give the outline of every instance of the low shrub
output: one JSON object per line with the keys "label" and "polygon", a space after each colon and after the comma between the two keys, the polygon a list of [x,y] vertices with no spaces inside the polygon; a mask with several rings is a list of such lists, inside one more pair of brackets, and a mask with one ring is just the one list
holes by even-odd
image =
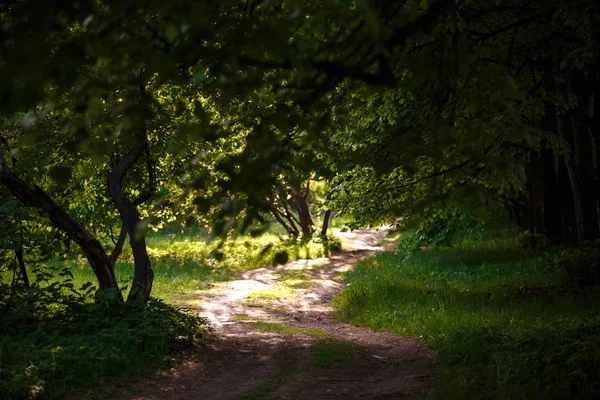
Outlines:
{"label": "low shrub", "polygon": [[73,284],[73,278],[68,269],[59,270],[55,267],[49,270],[38,269],[31,287],[22,286],[0,295],[0,317],[3,323],[0,327],[0,398],[9,399],[59,398],[66,393],[95,386],[110,380],[125,380],[142,375],[152,369],[173,363],[179,351],[200,344],[207,336],[206,321],[193,313],[170,306],[157,299],[151,299],[146,305],[133,307],[117,302],[114,295],[112,302],[109,295],[102,301],[95,301],[93,294],[95,289],[90,283],[76,289]]}

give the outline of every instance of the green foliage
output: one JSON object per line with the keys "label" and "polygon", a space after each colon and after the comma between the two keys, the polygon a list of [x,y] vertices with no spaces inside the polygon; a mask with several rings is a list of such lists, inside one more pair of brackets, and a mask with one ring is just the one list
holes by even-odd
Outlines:
{"label": "green foliage", "polygon": [[596,242],[595,244],[589,244],[576,248],[572,248],[566,249],[558,253],[550,253],[548,256],[549,269],[555,271],[563,271],[568,282],[580,288],[592,287],[596,285],[600,284],[600,243]]}
{"label": "green foliage", "polygon": [[455,333],[439,339],[437,349],[443,349],[444,365],[439,370],[439,382],[446,387],[435,389],[432,398],[449,398],[448,393],[452,393],[452,398],[480,398],[491,391],[494,398],[503,399],[523,398],[532,399],[540,398],[555,399],[595,399],[600,392],[600,319],[596,316],[580,320],[567,328],[561,324],[557,326],[531,327],[524,326],[509,332],[497,327],[476,329],[466,332]]}
{"label": "green foliage", "polygon": [[7,302],[3,300],[2,315],[3,325],[0,331],[0,394],[5,399],[14,399],[58,397],[78,389],[84,390],[114,379],[124,381],[144,374],[155,368],[171,365],[177,352],[186,350],[203,342],[207,335],[206,322],[194,313],[172,307],[154,298],[146,305],[133,308],[112,301],[94,302],[92,284],[83,285],[82,291],[75,290],[68,270],[63,270],[64,281],[56,281],[54,275],[47,273],[38,273],[36,281],[31,288],[21,288],[18,296],[14,296]]}
{"label": "green foliage", "polygon": [[[210,288],[214,284],[236,278],[245,271],[268,265],[274,265],[274,255],[281,251],[288,254],[289,260],[317,258],[324,255],[323,245],[317,241],[294,240],[271,234],[264,234],[258,237],[242,236],[222,242],[217,240],[207,243],[205,233],[193,231],[184,235],[178,235],[162,233],[152,233],[148,239],[148,252],[151,258],[155,277],[152,295],[165,301],[193,305],[199,293]],[[75,284],[80,285],[95,278],[83,260],[62,260],[55,263],[68,265],[75,278]],[[120,282],[127,284],[133,269],[130,249],[125,249],[121,260],[116,266],[116,274]]]}
{"label": "green foliage", "polygon": [[471,209],[457,206],[453,206],[442,209],[435,209],[425,213],[422,218],[424,219],[418,232],[421,234],[421,244],[426,246],[428,245],[433,248],[448,247],[459,243],[464,240],[473,241],[481,240],[483,236],[484,226],[485,222],[475,217]]}
{"label": "green foliage", "polygon": [[[512,240],[517,252],[545,247],[546,239],[535,232],[551,232],[555,242],[598,236],[598,226],[585,226],[584,221],[597,221],[597,199],[592,189],[597,175],[597,133],[594,129],[599,3],[591,0],[516,0],[500,4],[478,0],[452,1],[253,1],[147,1],[84,0],[52,2],[12,1],[0,3],[0,99],[1,183],[8,182],[8,168],[50,196],[103,243],[110,243],[119,227],[118,215],[106,189],[106,177],[144,133],[144,154],[123,179],[123,195],[132,202],[149,194],[147,203],[138,205],[142,236],[167,224],[190,226],[201,223],[216,236],[247,231],[260,233],[265,213],[272,211],[273,194],[284,186],[297,187],[313,175],[331,183],[329,193],[310,201],[353,217],[352,227],[390,222],[402,214],[418,231],[407,234],[399,246],[415,260],[433,257],[416,251],[423,246],[438,248],[459,244],[466,250],[486,235],[480,220],[470,210],[474,203],[512,206],[515,220],[524,207],[522,223],[529,231]],[[300,256],[315,256],[324,252],[293,242],[275,241],[267,244],[250,241],[240,244],[149,246],[159,280],[169,278],[168,284],[156,285],[159,297],[179,296],[258,265],[282,263]],[[571,276],[575,287],[598,281],[597,255],[590,261],[584,250],[566,255],[542,279],[539,266],[526,265],[510,271],[496,258],[475,274],[468,268],[441,270],[428,266],[429,274],[416,279],[460,289],[470,307],[487,299],[499,310],[498,298],[510,300],[514,282]],[[6,191],[0,192],[0,262],[4,279],[17,268],[11,258],[24,245],[33,264],[71,254],[60,241],[66,238],[45,220],[48,216],[19,207]],[[84,303],[73,290],[91,278],[74,267],[75,283],[48,268],[36,270],[53,276],[23,292],[19,284],[1,285],[3,303],[18,325],[67,313],[77,316]],[[490,264],[509,288],[480,283],[474,276],[488,276]],[[131,276],[130,258],[117,266],[121,280]],[[552,194],[538,188],[558,188],[559,202],[550,202]],[[475,263],[448,253],[448,259],[471,266]],[[325,239],[325,255],[338,245]],[[534,222],[537,205],[546,220]],[[455,314],[457,324],[471,314]],[[487,250],[496,257],[498,248],[494,244]],[[464,299],[452,292],[450,303]],[[23,376],[35,378],[35,367]],[[105,293],[105,305],[115,293]]]}
{"label": "green foliage", "polygon": [[[514,241],[497,241],[471,248],[444,249],[419,252],[408,258],[392,253],[385,253],[360,262],[354,271],[346,273],[350,286],[334,300],[341,317],[348,321],[373,328],[419,337],[427,341],[439,354],[438,383],[433,394],[435,398],[595,398],[600,392],[600,374],[598,301],[600,297],[597,286],[580,289],[564,272],[573,259],[560,252],[544,253],[516,247]],[[574,259],[581,260],[582,253],[577,252]]]}
{"label": "green foliage", "polygon": [[397,252],[404,257],[408,257],[417,252],[421,250],[422,241],[421,236],[418,231],[413,229],[405,232],[400,236],[397,246]]}
{"label": "green foliage", "polygon": [[323,246],[324,251],[324,255],[328,257],[342,250],[342,244],[341,240],[337,237],[333,235],[329,234],[325,238],[321,238]]}
{"label": "green foliage", "polygon": [[[403,232],[398,244],[398,253],[409,255],[417,251],[422,247],[430,247],[434,249],[448,247],[459,246],[467,248],[481,245],[483,241],[489,242],[515,234],[520,231],[509,219],[501,207],[486,207],[470,208],[465,206],[451,205],[444,207],[431,207],[420,213],[408,213],[398,225],[397,229]],[[540,243],[534,248],[542,248],[543,236],[539,235],[532,239],[528,233],[521,233],[516,240],[516,244],[521,248],[530,247],[530,242]]]}
{"label": "green foliage", "polygon": [[529,231],[526,231],[521,233],[515,237],[515,243],[518,247],[526,249],[543,249],[547,248],[550,244],[548,239],[545,235],[541,234],[534,234]]}

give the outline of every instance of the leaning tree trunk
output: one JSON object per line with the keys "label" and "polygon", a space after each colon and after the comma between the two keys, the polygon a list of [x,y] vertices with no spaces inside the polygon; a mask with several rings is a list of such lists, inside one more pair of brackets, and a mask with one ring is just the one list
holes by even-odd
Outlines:
{"label": "leaning tree trunk", "polygon": [[29,287],[30,283],[26,267],[24,260],[24,255],[23,244],[21,243],[18,248],[15,252],[15,256],[17,261],[20,272],[20,275],[22,279],[25,286],[25,287]]}
{"label": "leaning tree trunk", "polygon": [[271,213],[279,224],[284,228],[289,236],[295,238],[299,237],[299,231],[296,225],[295,219],[288,209],[284,198],[284,200],[276,202],[280,204],[283,202],[285,209],[280,209],[276,203],[271,209]]}
{"label": "leaning tree trunk", "polygon": [[130,239],[130,243],[134,259],[134,277],[127,301],[130,302],[144,302],[148,300],[151,292],[154,275],[148,255],[145,240],[145,233],[139,231],[141,220],[136,205],[123,194],[122,185],[122,181],[128,170],[132,167],[142,154],[146,147],[146,134],[143,132],[137,135],[135,144],[131,150],[123,157],[114,170],[107,177],[108,190],[120,214],[123,226],[127,232]]}
{"label": "leaning tree trunk", "polygon": [[324,238],[327,236],[327,233],[332,212],[329,208],[328,210],[325,211],[325,212],[323,221],[320,234],[321,237]]}
{"label": "leaning tree trunk", "polygon": [[0,182],[6,187],[25,205],[39,209],[46,213],[52,224],[63,232],[71,239],[80,246],[96,276],[101,293],[110,289],[115,289],[120,298],[120,294],[114,272],[114,267],[99,241],[83,226],[61,208],[39,187],[30,185],[16,175],[9,167],[0,143]]}

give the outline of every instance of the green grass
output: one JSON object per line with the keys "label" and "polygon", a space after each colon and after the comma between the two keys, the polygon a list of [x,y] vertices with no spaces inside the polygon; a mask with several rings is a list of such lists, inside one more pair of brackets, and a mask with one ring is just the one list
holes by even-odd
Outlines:
{"label": "green grass", "polygon": [[279,271],[274,274],[280,281],[271,286],[254,291],[247,296],[246,304],[251,304],[253,300],[262,300],[261,304],[269,304],[269,301],[287,299],[296,299],[298,296],[296,289],[306,289],[316,282],[310,275],[310,272],[317,270],[328,264],[317,264],[300,269],[290,270],[283,270]]}
{"label": "green grass", "polygon": [[290,287],[282,283],[277,283],[268,287],[251,292],[247,297],[249,299],[259,299],[269,301],[273,300],[288,299],[294,299],[298,297],[294,290]]}
{"label": "green grass", "polygon": [[235,316],[234,314],[234,319],[240,321],[256,321],[256,318],[253,317],[247,314],[236,314]]}
{"label": "green grass", "polygon": [[281,334],[286,336],[305,335],[320,338],[328,338],[329,336],[327,333],[321,330],[303,329],[297,328],[290,326],[278,323],[271,323],[259,321],[254,323],[253,322],[253,327],[267,332],[272,332]]}
{"label": "green grass", "polygon": [[[194,338],[207,332],[201,319],[183,313],[163,303],[154,301],[143,312],[122,310],[116,316],[102,312],[74,311],[69,309],[71,302],[79,311],[95,307],[91,298],[78,299],[63,297],[88,282],[95,282],[95,277],[84,259],[75,257],[71,259],[56,260],[43,267],[49,281],[40,287],[25,291],[19,303],[0,307],[3,325],[0,329],[0,397],[17,399],[49,396],[60,397],[67,392],[89,388],[114,380],[122,381],[145,375],[149,370],[170,366],[181,343],[198,343]],[[242,237],[222,243],[206,243],[201,235],[187,235],[174,238],[166,234],[153,234],[148,239],[148,251],[155,274],[152,296],[171,304],[190,307],[198,304],[199,296],[217,283],[236,278],[244,271],[275,263],[284,252],[289,260],[324,256],[322,244],[311,241],[290,241],[271,234],[266,234],[256,238]],[[130,283],[134,268],[130,250],[126,247],[116,268],[116,273],[124,291]],[[308,331],[300,333],[318,335]],[[285,285],[285,290],[294,292]],[[62,302],[69,306],[56,305]]]}
{"label": "green grass", "polygon": [[[245,237],[227,241],[219,248],[219,243],[206,243],[204,237],[190,235],[175,237],[164,234],[154,234],[148,237],[148,251],[155,275],[152,295],[171,303],[187,305],[193,305],[198,295],[216,283],[231,280],[248,270],[274,264],[276,254],[287,253],[289,260],[317,258],[324,255],[322,244],[312,241],[293,241],[271,234],[265,234],[257,238]],[[54,264],[63,263],[71,267],[77,286],[89,281],[95,282],[95,276],[83,258],[76,260],[58,261]],[[123,287],[129,285],[133,274],[133,266],[129,248],[125,246],[124,252],[116,266],[116,274]]]}
{"label": "green grass", "polygon": [[581,289],[568,283],[564,271],[548,262],[552,258],[540,253],[519,251],[503,248],[422,251],[407,258],[391,251],[360,262],[354,270],[345,274],[350,286],[333,301],[345,321],[374,328],[422,338],[439,354],[438,385],[431,396],[438,398],[592,398],[600,395],[600,296],[597,288]]}
{"label": "green grass", "polygon": [[68,308],[57,310],[42,317],[43,306],[35,310],[36,318],[16,313],[0,313],[4,324],[0,331],[0,398],[9,399],[58,398],[111,382],[126,383],[133,379],[173,365],[180,355],[202,342],[208,333],[204,320],[192,314],[184,313],[154,299],[143,309],[128,309],[122,306],[109,307],[105,305],[72,303]]}

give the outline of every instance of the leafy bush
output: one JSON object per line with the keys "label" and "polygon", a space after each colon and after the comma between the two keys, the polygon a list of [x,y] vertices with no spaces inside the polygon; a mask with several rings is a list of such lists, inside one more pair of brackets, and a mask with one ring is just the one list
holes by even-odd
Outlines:
{"label": "leafy bush", "polygon": [[600,318],[596,317],[582,322],[579,326],[565,329],[563,326],[542,328],[521,326],[510,333],[498,327],[476,329],[439,338],[437,346],[443,359],[443,366],[439,370],[444,387],[438,387],[434,393],[433,398],[447,398],[447,393],[452,392],[456,398],[480,398],[483,393],[493,393],[495,398],[525,398],[572,399],[597,398],[600,393]]}
{"label": "leafy bush", "polygon": [[521,233],[515,237],[515,245],[521,248],[528,249],[546,249],[549,245],[549,239],[545,235],[541,234],[534,234],[529,231],[526,231]]}
{"label": "leafy bush", "polygon": [[560,271],[564,272],[567,281],[571,284],[580,288],[589,287],[600,284],[600,243],[588,244],[582,247],[566,249],[559,252],[547,254],[547,261],[549,270]]}
{"label": "leafy bush", "polygon": [[324,256],[329,256],[333,253],[336,253],[342,251],[342,244],[341,240],[337,237],[330,234],[323,238],[322,237],[322,241]]}
{"label": "leafy bush", "polygon": [[116,301],[95,302],[93,297],[94,287],[89,283],[75,290],[70,270],[55,268],[36,270],[36,278],[31,287],[20,287],[0,295],[0,317],[3,323],[0,329],[0,397],[8,399],[59,397],[67,391],[97,385],[109,379],[126,379],[137,376],[156,367],[172,364],[177,351],[199,344],[204,340],[207,331],[204,320],[190,312],[173,307],[153,298],[147,305],[132,308]]}
{"label": "leafy bush", "polygon": [[400,256],[407,257],[419,251],[422,244],[421,234],[416,230],[409,230],[411,231],[404,232],[398,242],[397,248],[397,252]]}
{"label": "leafy bush", "polygon": [[493,207],[473,209],[465,206],[452,205],[444,208],[431,208],[420,214],[406,216],[402,225],[406,231],[399,243],[399,251],[409,255],[424,246],[429,246],[434,249],[462,245],[472,247],[477,246],[480,242],[513,235],[517,230],[505,215],[501,208]]}

